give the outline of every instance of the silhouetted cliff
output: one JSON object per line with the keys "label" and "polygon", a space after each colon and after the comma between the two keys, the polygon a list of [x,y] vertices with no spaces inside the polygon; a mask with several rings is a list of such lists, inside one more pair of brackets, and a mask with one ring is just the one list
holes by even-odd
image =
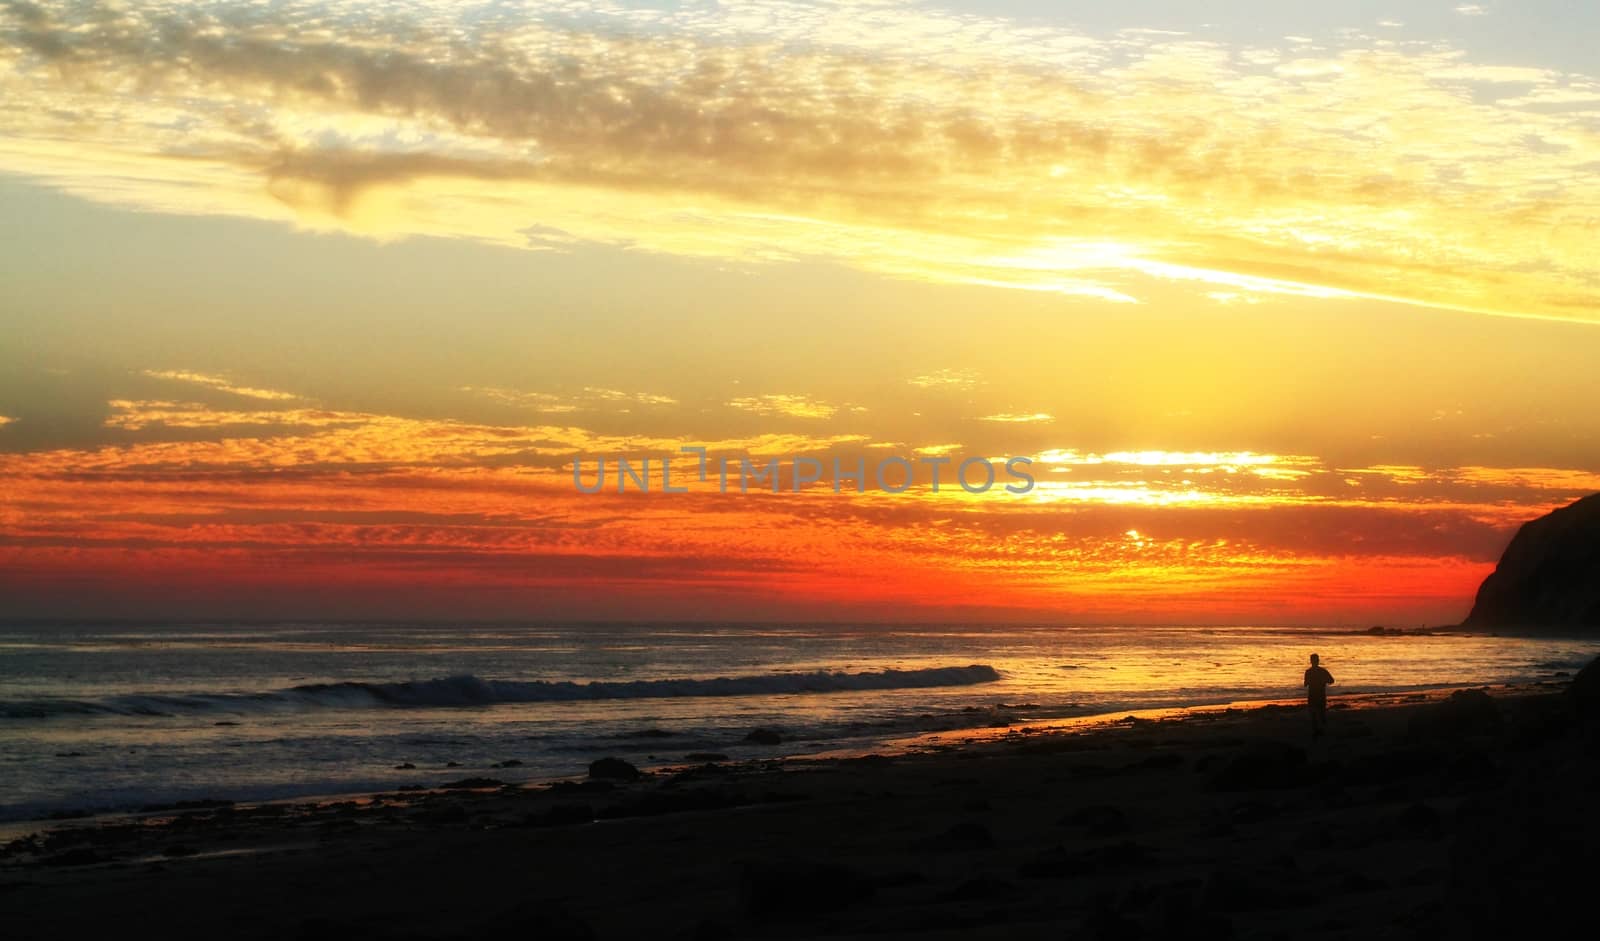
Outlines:
{"label": "silhouetted cliff", "polygon": [[1594,494],[1523,525],[1509,545],[1492,574],[1480,586],[1473,609],[1461,627],[1510,632],[1547,633],[1585,633],[1600,631],[1600,494]]}

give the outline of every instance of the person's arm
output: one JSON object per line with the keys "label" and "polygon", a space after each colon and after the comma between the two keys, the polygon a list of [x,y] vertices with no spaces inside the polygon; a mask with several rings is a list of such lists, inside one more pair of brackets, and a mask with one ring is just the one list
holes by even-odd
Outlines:
{"label": "person's arm", "polygon": [[1333,676],[1332,676],[1331,672],[1324,670],[1324,674],[1326,678],[1327,685],[1334,685],[1335,681]]}

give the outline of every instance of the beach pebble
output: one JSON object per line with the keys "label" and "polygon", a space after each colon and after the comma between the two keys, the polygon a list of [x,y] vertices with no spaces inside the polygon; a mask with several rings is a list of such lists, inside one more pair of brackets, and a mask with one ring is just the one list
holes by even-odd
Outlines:
{"label": "beach pebble", "polygon": [[613,757],[608,757],[597,760],[589,765],[588,774],[591,778],[619,780],[636,780],[641,774],[636,767],[627,761]]}
{"label": "beach pebble", "polygon": [[746,864],[741,876],[739,891],[741,907],[747,916],[758,919],[795,920],[814,917],[816,913],[840,909],[871,896],[875,890],[870,880],[851,868],[837,863],[793,859],[759,861]]}

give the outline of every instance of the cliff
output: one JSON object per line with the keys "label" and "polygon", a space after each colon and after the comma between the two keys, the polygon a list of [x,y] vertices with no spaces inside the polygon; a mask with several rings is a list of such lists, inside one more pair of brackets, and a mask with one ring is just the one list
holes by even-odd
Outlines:
{"label": "cliff", "polygon": [[1465,628],[1520,633],[1600,633],[1600,494],[1591,495],[1523,525],[1506,549],[1493,572],[1480,586],[1471,612],[1461,626]]}

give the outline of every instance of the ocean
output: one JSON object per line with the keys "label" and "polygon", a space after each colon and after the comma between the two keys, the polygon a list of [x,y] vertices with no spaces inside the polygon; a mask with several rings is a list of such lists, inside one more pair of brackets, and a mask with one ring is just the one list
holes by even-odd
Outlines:
{"label": "ocean", "polygon": [[[1600,652],[1600,642],[1492,637],[1469,634],[1378,636],[1354,630],[1268,627],[1021,627],[660,624],[656,625],[216,624],[178,625],[0,625],[0,821],[137,808],[197,800],[264,800],[438,785],[474,775],[519,782],[582,775],[592,759],[615,755],[644,767],[685,763],[691,753],[719,753],[739,760],[875,747],[925,732],[1154,708],[1297,697],[1308,654],[1316,651],[1337,679],[1334,695],[1555,680],[1574,672]],[[778,732],[778,745],[745,740],[757,728]]]}

